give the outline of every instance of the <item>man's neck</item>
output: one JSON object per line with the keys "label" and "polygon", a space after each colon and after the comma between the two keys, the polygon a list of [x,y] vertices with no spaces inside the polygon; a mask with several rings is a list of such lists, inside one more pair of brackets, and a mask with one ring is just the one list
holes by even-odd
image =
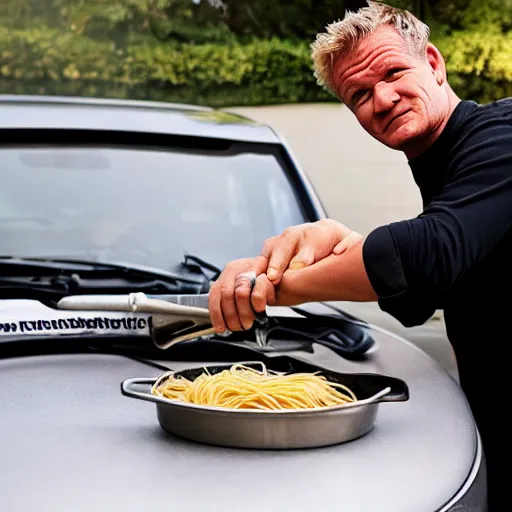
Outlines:
{"label": "man's neck", "polygon": [[425,152],[426,150],[430,148],[443,132],[453,113],[461,101],[461,99],[455,94],[451,88],[448,90],[449,100],[449,107],[446,115],[441,123],[419,144],[417,140],[409,147],[402,150],[409,161]]}

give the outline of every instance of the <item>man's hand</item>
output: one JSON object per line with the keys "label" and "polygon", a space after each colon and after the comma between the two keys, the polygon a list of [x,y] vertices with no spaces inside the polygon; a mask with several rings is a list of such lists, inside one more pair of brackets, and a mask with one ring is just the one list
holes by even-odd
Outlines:
{"label": "man's hand", "polygon": [[300,269],[310,265],[332,254],[340,255],[348,249],[362,240],[362,236],[344,225],[331,219],[324,219],[311,223],[307,223],[287,228],[281,235],[275,236],[266,240],[261,254],[268,262],[267,277],[275,285],[279,284],[284,272],[289,269],[294,270]]}
{"label": "man's hand", "polygon": [[[280,282],[285,271],[302,269],[331,255],[340,255],[362,241],[362,235],[333,220],[328,219],[311,223],[302,224],[288,228],[281,235],[266,239],[261,256],[254,258],[239,259],[228,263],[219,277],[210,289],[208,306],[213,327],[219,333],[250,329],[255,319],[254,311],[263,312],[266,306],[276,304],[276,287]],[[257,275],[256,283],[251,294],[250,280],[247,276],[247,272],[253,272]],[[305,288],[299,283],[287,291],[289,295]]]}
{"label": "man's hand", "polygon": [[[263,312],[266,306],[275,304],[275,293],[273,284],[269,281],[265,273],[268,263],[266,258],[259,256],[259,257],[235,260],[227,264],[219,277],[210,289],[208,305],[211,321],[217,333],[223,333],[227,330],[236,331],[250,329],[255,319],[254,311]],[[255,272],[257,279],[251,295],[250,279],[246,276],[247,272]]]}

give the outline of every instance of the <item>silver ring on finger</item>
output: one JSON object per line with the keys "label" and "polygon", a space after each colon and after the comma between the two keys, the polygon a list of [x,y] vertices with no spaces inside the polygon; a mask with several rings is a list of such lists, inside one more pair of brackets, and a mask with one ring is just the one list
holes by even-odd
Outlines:
{"label": "silver ring on finger", "polygon": [[243,279],[248,280],[252,288],[256,281],[256,273],[253,271],[246,271],[248,272],[243,272],[237,275],[235,281],[237,281]]}

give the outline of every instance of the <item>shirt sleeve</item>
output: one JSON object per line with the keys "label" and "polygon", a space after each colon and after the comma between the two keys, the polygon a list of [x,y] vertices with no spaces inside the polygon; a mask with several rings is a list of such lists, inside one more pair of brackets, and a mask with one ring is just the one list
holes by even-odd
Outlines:
{"label": "shirt sleeve", "polygon": [[379,297],[379,306],[408,327],[424,323],[435,311],[443,305],[445,294],[474,267],[483,261],[512,227],[512,126],[509,119],[486,120],[484,126],[476,127],[465,136],[448,172],[452,177],[440,195],[436,196],[417,218],[389,224],[372,231],[366,239],[363,248],[364,263],[371,283]]}

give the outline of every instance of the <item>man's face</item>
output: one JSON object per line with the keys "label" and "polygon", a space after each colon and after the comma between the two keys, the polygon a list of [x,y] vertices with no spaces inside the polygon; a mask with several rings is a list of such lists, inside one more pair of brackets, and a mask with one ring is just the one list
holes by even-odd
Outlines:
{"label": "man's face", "polygon": [[444,70],[439,52],[430,44],[424,60],[407,51],[404,41],[392,26],[383,26],[359,43],[348,55],[338,58],[333,70],[333,79],[338,95],[356,116],[359,122],[368,133],[388,147],[403,151],[410,157],[414,156],[424,149],[427,141],[444,126],[448,116],[450,106],[447,92],[444,86]]}

